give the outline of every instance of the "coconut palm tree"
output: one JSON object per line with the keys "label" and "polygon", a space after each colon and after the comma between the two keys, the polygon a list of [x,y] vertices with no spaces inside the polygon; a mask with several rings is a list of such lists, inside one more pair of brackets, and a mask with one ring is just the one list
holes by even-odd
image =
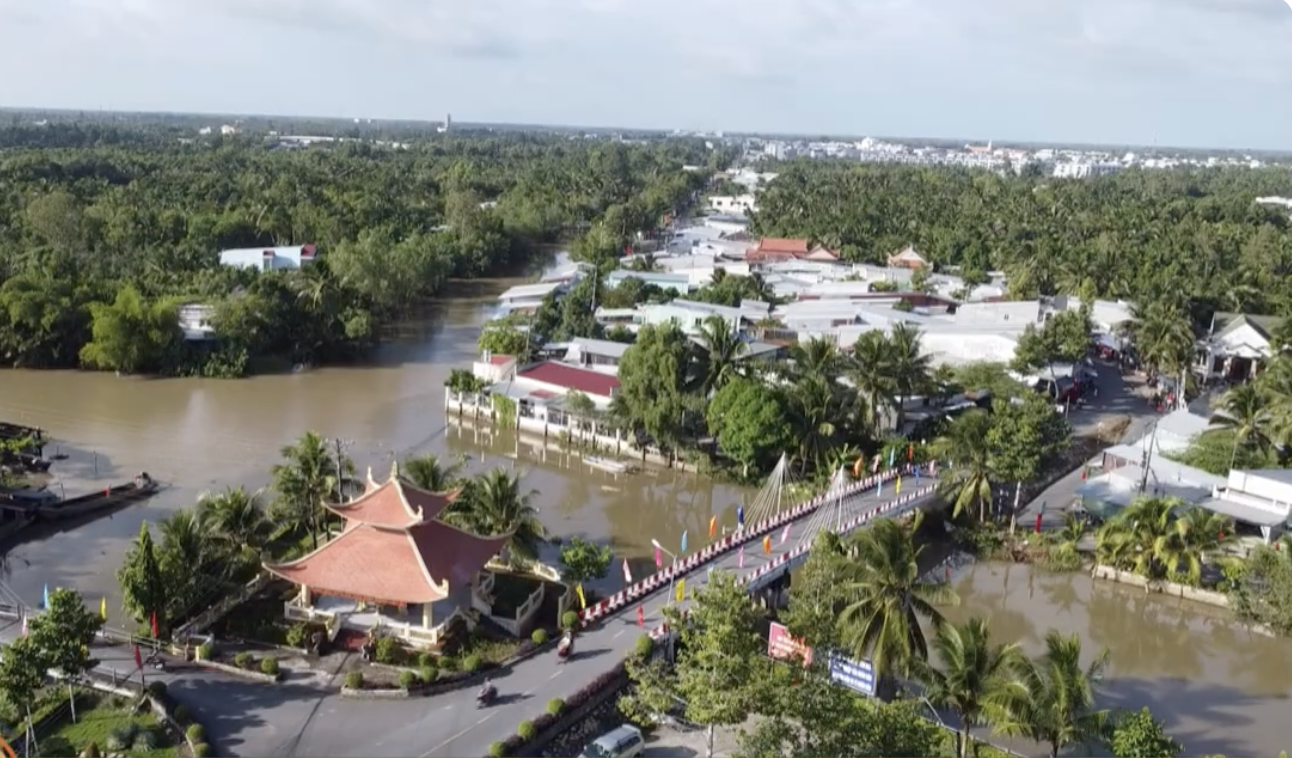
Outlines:
{"label": "coconut palm tree", "polygon": [[906,399],[919,394],[928,386],[930,374],[930,357],[922,353],[921,335],[919,329],[905,323],[898,323],[892,330],[887,340],[891,353],[891,365],[895,395],[894,401],[896,405],[896,428],[900,433],[905,418],[903,404]]}
{"label": "coconut palm tree", "polygon": [[822,337],[812,337],[808,341],[795,344],[791,349],[791,357],[793,361],[795,375],[800,378],[812,377],[831,381],[838,374],[837,370],[841,360],[841,355],[835,342]]}
{"label": "coconut palm tree", "polygon": [[960,719],[957,756],[967,756],[971,727],[1008,718],[1009,708],[1027,694],[1014,674],[1023,658],[1022,647],[1017,643],[991,645],[987,621],[976,616],[961,624],[941,624],[936,629],[931,643],[939,665],[923,660],[914,661],[913,672],[925,687],[924,695],[934,706],[950,708]]}
{"label": "coconut palm tree", "polygon": [[850,600],[840,615],[842,639],[856,658],[869,658],[875,666],[881,694],[891,696],[895,691],[895,677],[908,673],[914,661],[928,659],[928,643],[920,622],[943,623],[943,617],[934,604],[956,602],[955,595],[946,584],[920,582],[918,560],[922,549],[915,546],[911,531],[892,519],[880,518],[848,540],[847,549],[854,559],[855,573],[847,582],[846,592]]}
{"label": "coconut palm tree", "polygon": [[236,488],[228,487],[221,493],[205,493],[198,499],[198,512],[203,521],[231,546],[237,547],[244,546],[257,550],[264,545],[269,526],[260,491],[248,492],[241,486]]}
{"label": "coconut palm tree", "polygon": [[312,548],[318,547],[318,534],[326,519],[323,504],[329,500],[338,499],[341,482],[354,471],[353,461],[343,455],[337,457],[323,438],[311,431],[304,434],[296,443],[281,449],[282,462],[271,469],[273,480],[272,487],[278,496],[275,503],[276,519],[294,529],[310,531]]}
{"label": "coconut palm tree", "polygon": [[793,423],[799,443],[798,457],[804,469],[809,463],[819,468],[837,440],[840,430],[836,422],[842,412],[840,387],[829,379],[812,374],[804,377],[791,387],[787,395]]}
{"label": "coconut palm tree", "polygon": [[1173,519],[1170,531],[1156,539],[1153,547],[1154,557],[1168,572],[1181,574],[1196,586],[1201,582],[1203,564],[1208,555],[1218,552],[1235,540],[1234,527],[1231,519],[1203,508],[1193,507]]}
{"label": "coconut palm tree", "polygon": [[736,372],[739,358],[748,350],[747,345],[731,327],[729,322],[717,315],[709,315],[701,325],[699,339],[703,346],[702,374],[700,390],[702,395],[707,396],[721,388]]}
{"label": "coconut palm tree", "polygon": [[500,467],[491,470],[469,482],[452,506],[445,514],[445,518],[455,525],[481,535],[511,535],[507,544],[508,561],[514,565],[537,559],[539,547],[548,540],[548,534],[531,502],[534,491],[522,491],[519,476]]}
{"label": "coconut palm tree", "polygon": [[1275,423],[1271,400],[1256,384],[1248,383],[1236,387],[1225,393],[1218,411],[1211,416],[1210,423],[1218,430],[1228,431],[1234,438],[1234,449],[1231,458],[1231,466],[1240,446],[1255,449],[1264,454],[1270,452]]}
{"label": "coconut palm tree", "polygon": [[949,424],[944,435],[934,443],[938,459],[954,463],[943,468],[941,478],[941,496],[952,504],[954,518],[964,512],[977,513],[980,522],[986,523],[993,498],[991,482],[992,462],[985,441],[991,426],[991,417],[984,410],[972,409],[958,416]]}
{"label": "coconut palm tree", "polygon": [[1101,556],[1118,557],[1124,567],[1128,567],[1146,577],[1162,579],[1168,567],[1159,560],[1158,546],[1175,532],[1176,511],[1184,505],[1178,498],[1161,497],[1141,497],[1107,521],[1100,529],[1096,537],[1096,551]]}
{"label": "coconut palm tree", "polygon": [[1102,679],[1107,663],[1107,652],[1103,653],[1084,669],[1081,664],[1081,642],[1076,635],[1066,636],[1053,629],[1045,637],[1045,653],[1035,659],[1017,658],[1015,675],[1023,689],[1023,696],[1013,702],[1005,712],[994,715],[993,723],[996,731],[1007,736],[1026,737],[1049,746],[1049,757],[1056,758],[1063,747],[1076,744],[1088,745],[1108,736],[1111,723],[1109,711],[1097,708],[1094,686]]}
{"label": "coconut palm tree", "polygon": [[1193,354],[1196,340],[1191,320],[1186,309],[1168,301],[1155,301],[1146,305],[1133,307],[1133,318],[1128,328],[1140,358],[1148,368],[1177,377],[1187,365]]}
{"label": "coconut palm tree", "polygon": [[873,436],[881,435],[880,411],[896,409],[892,402],[896,392],[890,347],[884,333],[877,331],[863,333],[854,345],[846,363],[846,375],[855,388],[858,398],[864,401],[863,418],[865,428]]}
{"label": "coconut palm tree", "polygon": [[442,462],[440,457],[433,454],[428,454],[405,459],[399,466],[399,473],[414,486],[425,491],[435,493],[446,493],[460,485],[460,476],[464,462],[461,458],[449,463]]}

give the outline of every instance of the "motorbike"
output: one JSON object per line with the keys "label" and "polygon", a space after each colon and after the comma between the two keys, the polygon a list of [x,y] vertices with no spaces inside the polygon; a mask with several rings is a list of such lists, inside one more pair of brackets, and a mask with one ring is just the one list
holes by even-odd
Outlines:
{"label": "motorbike", "polygon": [[495,687],[490,686],[479,691],[476,698],[477,706],[482,708],[490,705],[496,699],[497,691]]}
{"label": "motorbike", "polygon": [[149,656],[144,660],[144,664],[150,666],[159,671],[165,671],[165,662],[163,658],[158,655],[154,654]]}
{"label": "motorbike", "polygon": [[573,645],[570,643],[558,647],[558,660],[563,663],[571,657],[573,650]]}

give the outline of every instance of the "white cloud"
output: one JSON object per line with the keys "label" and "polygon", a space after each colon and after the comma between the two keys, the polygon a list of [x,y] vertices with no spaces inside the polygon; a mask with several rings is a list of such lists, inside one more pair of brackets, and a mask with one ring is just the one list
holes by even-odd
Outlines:
{"label": "white cloud", "polygon": [[[1025,136],[1109,138],[1121,121],[1142,128],[1158,119],[1183,139],[1229,139],[1237,128],[1268,142],[1278,138],[1273,120],[1287,121],[1289,108],[1273,92],[1292,83],[1292,13],[1284,0],[641,0],[0,0],[0,69],[57,47],[63,61],[18,80],[0,77],[0,101],[44,97],[68,106],[108,91],[110,101],[147,102],[184,92],[175,108],[238,107],[249,110],[376,111],[391,115],[426,116],[449,104],[465,118],[655,124],[673,119],[641,104],[661,98],[675,103],[675,123],[719,127],[868,132],[907,127],[925,134],[955,134],[966,128],[1003,133],[1062,125],[1064,133]],[[274,69],[275,59],[334,80],[323,103],[304,80],[308,72]],[[1243,102],[1250,123],[1230,125],[1218,120]],[[1231,107],[1201,107],[1221,99]],[[1201,123],[1187,125],[1191,108]],[[409,101],[410,89],[426,96]]]}

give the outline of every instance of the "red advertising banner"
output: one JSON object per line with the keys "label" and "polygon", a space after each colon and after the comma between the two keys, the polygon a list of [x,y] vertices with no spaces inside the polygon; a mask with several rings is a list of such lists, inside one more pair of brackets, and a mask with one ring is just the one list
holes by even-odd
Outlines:
{"label": "red advertising banner", "polygon": [[784,659],[802,659],[805,667],[811,664],[813,651],[802,640],[794,638],[784,625],[772,622],[770,628],[767,653],[769,657]]}

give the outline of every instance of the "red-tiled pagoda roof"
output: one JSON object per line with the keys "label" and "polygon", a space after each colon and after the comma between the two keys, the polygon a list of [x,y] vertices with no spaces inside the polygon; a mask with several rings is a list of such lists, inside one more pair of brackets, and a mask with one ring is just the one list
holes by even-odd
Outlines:
{"label": "red-tiled pagoda roof", "polygon": [[347,522],[360,523],[387,528],[404,529],[437,517],[457,498],[458,492],[433,493],[422,490],[410,484],[398,475],[397,463],[392,469],[391,477],[384,483],[379,485],[373,479],[369,469],[365,493],[350,503],[325,506],[331,511],[345,518]]}
{"label": "red-tiled pagoda roof", "polygon": [[290,563],[264,566],[273,574],[317,593],[376,603],[402,605],[431,603],[446,598],[458,587],[466,585],[493,557],[501,552],[511,535],[484,538],[466,532],[435,519],[405,527],[391,527],[350,520],[340,535],[308,555]]}

